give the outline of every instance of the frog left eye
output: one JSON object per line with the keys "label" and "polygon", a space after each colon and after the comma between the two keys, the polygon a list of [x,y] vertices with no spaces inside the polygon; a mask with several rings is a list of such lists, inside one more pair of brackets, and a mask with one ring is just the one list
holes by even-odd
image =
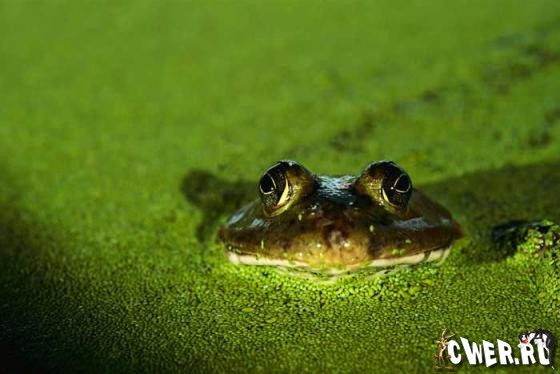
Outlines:
{"label": "frog left eye", "polygon": [[407,173],[400,167],[392,161],[378,161],[367,166],[360,177],[356,180],[355,185],[358,192],[366,195],[379,204],[383,206],[389,206],[401,210],[406,208],[411,195],[413,188],[411,180]]}
{"label": "frog left eye", "polygon": [[279,163],[266,171],[259,181],[259,190],[262,203],[269,212],[286,204],[290,197],[291,193],[291,187],[286,175],[284,168]]}
{"label": "frog left eye", "polygon": [[264,211],[267,215],[274,216],[283,212],[296,202],[308,194],[315,188],[316,180],[314,176],[304,167],[293,161],[282,160],[277,163],[265,171],[259,182],[259,192]]}

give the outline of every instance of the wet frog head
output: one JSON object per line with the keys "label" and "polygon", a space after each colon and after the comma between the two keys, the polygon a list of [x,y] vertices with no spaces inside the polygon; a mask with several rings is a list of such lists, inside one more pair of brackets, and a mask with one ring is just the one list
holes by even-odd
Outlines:
{"label": "wet frog head", "polygon": [[461,235],[459,226],[446,209],[413,187],[410,176],[392,161],[380,161],[370,164],[357,176],[332,177],[315,175],[295,161],[280,161],[264,172],[258,184],[256,199],[238,211],[220,228],[219,237],[225,244],[231,261],[237,263],[303,268],[308,270],[335,273],[361,269],[365,267],[386,268],[402,264],[411,264],[427,261],[441,260],[445,257],[451,243]]}

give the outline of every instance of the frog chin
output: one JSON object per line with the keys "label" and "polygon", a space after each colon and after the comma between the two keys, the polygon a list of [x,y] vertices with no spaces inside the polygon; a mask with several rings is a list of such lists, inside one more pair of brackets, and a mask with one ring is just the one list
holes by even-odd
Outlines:
{"label": "frog chin", "polygon": [[231,262],[235,264],[253,265],[274,266],[300,268],[307,268],[311,266],[307,263],[302,261],[298,261],[283,259],[278,259],[248,254],[241,254],[233,252],[228,252],[228,257]]}
{"label": "frog chin", "polygon": [[386,273],[385,269],[389,269],[401,266],[412,265],[424,262],[443,262],[449,254],[450,247],[446,247],[423,253],[399,257],[374,259],[360,263],[354,264],[326,265],[320,265],[312,264],[302,261],[266,257],[261,255],[244,254],[228,251],[228,257],[231,262],[235,264],[268,266],[304,270],[332,275],[338,275],[364,269],[377,269],[379,273]]}

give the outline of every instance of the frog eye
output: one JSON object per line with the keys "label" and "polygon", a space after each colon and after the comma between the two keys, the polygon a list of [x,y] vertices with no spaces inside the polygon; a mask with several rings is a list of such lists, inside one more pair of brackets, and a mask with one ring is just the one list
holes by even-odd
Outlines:
{"label": "frog eye", "polygon": [[288,181],[284,170],[276,165],[266,171],[259,181],[259,189],[261,197],[261,200],[265,207],[270,211],[274,210],[277,207],[283,206],[289,199],[291,194],[290,191],[290,185]]}
{"label": "frog eye", "polygon": [[394,208],[401,209],[405,209],[407,205],[413,190],[411,179],[405,171],[392,161],[378,161],[367,166],[359,178],[355,181],[355,186],[358,192],[367,195],[380,205],[386,206],[388,205]]}
{"label": "frog eye", "polygon": [[395,178],[396,173],[390,176],[384,180],[382,188],[383,198],[389,203],[394,206],[399,207],[403,207],[407,205],[410,195],[412,188],[411,180],[407,174],[403,172]]}
{"label": "frog eye", "polygon": [[306,168],[293,161],[280,161],[265,171],[259,182],[259,192],[264,211],[267,215],[274,216],[286,211],[290,206],[313,190],[316,182],[315,178]]}

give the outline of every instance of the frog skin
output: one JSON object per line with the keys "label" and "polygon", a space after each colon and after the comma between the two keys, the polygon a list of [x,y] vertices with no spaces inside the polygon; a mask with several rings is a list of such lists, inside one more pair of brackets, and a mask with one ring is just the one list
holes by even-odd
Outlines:
{"label": "frog skin", "polygon": [[240,209],[220,228],[218,237],[225,244],[230,260],[235,263],[289,267],[324,273],[336,274],[366,268],[390,268],[399,265],[440,260],[445,258],[453,241],[461,236],[461,229],[446,209],[412,186],[411,179],[403,169],[391,161],[378,161],[367,166],[360,175],[335,177],[315,175],[295,161],[285,160],[278,162],[264,172],[258,184],[259,198]]}

